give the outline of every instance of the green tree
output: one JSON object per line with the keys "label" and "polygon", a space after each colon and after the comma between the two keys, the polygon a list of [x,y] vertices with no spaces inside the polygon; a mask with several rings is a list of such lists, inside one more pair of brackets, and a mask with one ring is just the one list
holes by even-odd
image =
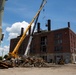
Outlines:
{"label": "green tree", "polygon": [[5,55],[4,58],[6,59],[8,56],[9,55]]}
{"label": "green tree", "polygon": [[0,56],[0,60],[2,60],[2,56]]}

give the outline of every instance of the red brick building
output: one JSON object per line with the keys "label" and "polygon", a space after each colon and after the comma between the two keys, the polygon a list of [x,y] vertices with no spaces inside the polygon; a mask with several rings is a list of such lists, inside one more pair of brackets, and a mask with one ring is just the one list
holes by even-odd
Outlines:
{"label": "red brick building", "polygon": [[[68,27],[60,29],[55,30],[51,30],[50,27],[50,20],[48,20],[48,25],[47,23],[48,30],[42,30],[41,32],[40,28],[40,24],[38,24],[38,28],[36,33],[35,31],[33,38],[30,48],[30,55],[35,56],[39,56],[46,60],[48,62],[53,62],[58,63],[59,60],[62,59],[66,62],[64,63],[74,62],[72,63],[76,62],[76,35],[70,28],[70,24],[68,21]],[[28,35],[23,42],[20,48],[19,49],[19,55],[23,55],[25,52],[29,37],[29,35]],[[12,39],[11,38],[10,45],[10,51],[12,52],[15,46],[20,38],[20,35],[19,37]]]}

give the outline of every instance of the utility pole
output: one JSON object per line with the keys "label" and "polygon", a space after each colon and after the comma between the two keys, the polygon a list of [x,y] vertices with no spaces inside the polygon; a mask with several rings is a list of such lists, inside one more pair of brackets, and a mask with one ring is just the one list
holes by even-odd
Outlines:
{"label": "utility pole", "polygon": [[2,34],[2,20],[4,9],[5,1],[7,0],[0,0],[0,42],[1,44]]}

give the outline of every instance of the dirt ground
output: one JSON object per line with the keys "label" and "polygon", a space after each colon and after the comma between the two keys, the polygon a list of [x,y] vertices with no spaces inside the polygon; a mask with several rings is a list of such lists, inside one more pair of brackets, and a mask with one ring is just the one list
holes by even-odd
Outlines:
{"label": "dirt ground", "polygon": [[53,66],[52,64],[52,67],[46,68],[34,68],[36,67],[28,68],[14,68],[4,69],[0,69],[0,75],[76,75],[76,64],[66,64],[68,65],[64,65],[60,66],[62,65],[57,66]]}

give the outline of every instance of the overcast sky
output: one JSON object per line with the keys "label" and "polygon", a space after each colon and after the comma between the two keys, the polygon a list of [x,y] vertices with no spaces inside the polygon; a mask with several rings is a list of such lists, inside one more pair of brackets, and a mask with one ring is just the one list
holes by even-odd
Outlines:
{"label": "overcast sky", "polygon": [[[3,17],[3,21],[2,23],[3,27],[4,39],[2,42],[0,49],[0,55],[2,55],[2,50],[5,50],[3,51],[4,53],[4,54],[8,52],[10,44],[10,39],[15,37],[20,34],[20,30],[22,26],[23,27],[26,29],[26,28],[31,21],[38,10],[42,1],[43,0],[8,0],[5,5]],[[76,34],[76,0],[47,0],[47,3],[44,8],[41,12],[39,17],[39,21],[41,24],[41,29],[46,29],[45,24],[46,24],[48,19],[51,19],[52,23],[51,22],[52,26],[51,24],[52,31],[53,30],[61,28],[67,27],[67,22],[70,22],[71,26],[71,28]]]}

